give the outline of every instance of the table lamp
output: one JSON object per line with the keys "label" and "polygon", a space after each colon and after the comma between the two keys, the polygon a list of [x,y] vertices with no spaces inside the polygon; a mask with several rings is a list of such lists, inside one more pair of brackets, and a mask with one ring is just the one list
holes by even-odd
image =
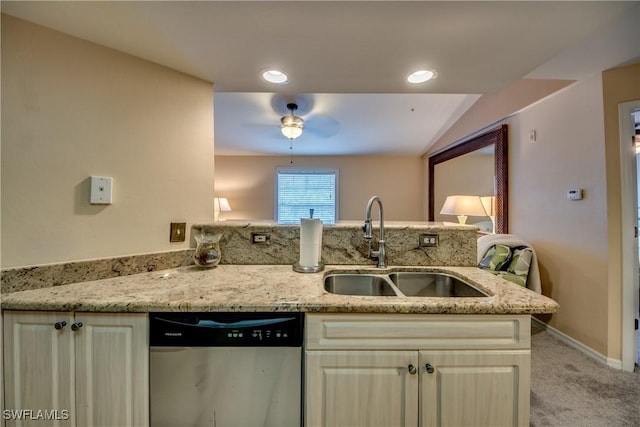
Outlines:
{"label": "table lamp", "polygon": [[467,216],[487,216],[485,209],[479,196],[453,195],[455,196],[447,196],[444,204],[439,214],[448,215],[456,215],[460,224],[466,224]]}

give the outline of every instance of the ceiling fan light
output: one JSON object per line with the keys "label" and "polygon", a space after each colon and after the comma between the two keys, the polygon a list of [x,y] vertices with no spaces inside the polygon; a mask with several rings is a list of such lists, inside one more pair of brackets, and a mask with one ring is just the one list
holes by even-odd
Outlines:
{"label": "ceiling fan light", "polygon": [[411,83],[418,84],[416,83],[421,83],[437,78],[437,72],[432,69],[423,69],[414,72],[408,76],[407,80]]}
{"label": "ceiling fan light", "polygon": [[288,81],[288,76],[283,72],[279,70],[275,69],[266,69],[262,71],[262,77],[266,82],[282,85],[286,84]]}
{"label": "ceiling fan light", "polygon": [[291,114],[281,118],[281,124],[282,122],[281,130],[282,134],[289,139],[294,139],[300,137],[304,126],[304,122],[302,118]]}
{"label": "ceiling fan light", "polygon": [[298,127],[292,126],[283,126],[281,129],[282,134],[289,139],[295,139],[299,137],[302,133],[302,129]]}

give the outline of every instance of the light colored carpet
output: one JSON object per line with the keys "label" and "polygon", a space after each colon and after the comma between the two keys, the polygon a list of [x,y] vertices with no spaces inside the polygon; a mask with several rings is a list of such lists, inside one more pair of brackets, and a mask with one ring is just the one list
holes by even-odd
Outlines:
{"label": "light colored carpet", "polygon": [[636,366],[636,372],[632,373],[609,368],[556,339],[545,331],[537,327],[532,327],[531,427],[557,427],[561,426],[580,427],[640,427],[640,371]]}

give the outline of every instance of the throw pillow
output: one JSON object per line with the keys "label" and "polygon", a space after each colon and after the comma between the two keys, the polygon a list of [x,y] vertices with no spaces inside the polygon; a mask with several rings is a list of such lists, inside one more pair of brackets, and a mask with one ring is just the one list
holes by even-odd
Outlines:
{"label": "throw pillow", "polygon": [[500,271],[486,270],[486,271],[511,282],[526,288],[526,283],[527,275],[518,275],[514,274],[504,271]]}
{"label": "throw pillow", "polygon": [[527,247],[518,247],[513,250],[513,255],[508,267],[507,268],[507,272],[521,276],[527,276],[528,274],[532,258],[532,250]]}
{"label": "throw pillow", "polygon": [[479,265],[480,268],[494,270],[501,270],[503,266],[507,264],[511,257],[511,250],[508,246],[500,244],[490,247],[481,261]]}

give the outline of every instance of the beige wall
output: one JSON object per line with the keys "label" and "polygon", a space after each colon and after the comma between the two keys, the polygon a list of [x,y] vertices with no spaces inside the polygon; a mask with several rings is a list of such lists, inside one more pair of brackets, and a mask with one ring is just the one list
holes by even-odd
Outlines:
{"label": "beige wall", "polygon": [[[551,325],[602,354],[607,355],[607,337],[608,333],[607,280],[608,251],[607,246],[607,208],[604,154],[604,132],[601,75],[594,75],[531,107],[508,119],[510,138],[509,171],[509,217],[510,231],[530,241],[538,254],[544,294],[557,301],[562,309],[549,320]],[[584,190],[584,199],[579,201],[567,200],[567,189],[579,188]],[[536,130],[537,142],[529,142],[529,130]]]}
{"label": "beige wall", "polygon": [[[2,268],[188,248],[188,243],[169,244],[170,221],[203,222],[211,220],[213,208],[213,91],[212,84],[128,55],[2,14],[2,145],[1,150]],[[114,177],[113,204],[108,206],[89,205],[88,179],[92,174]]]}
{"label": "beige wall", "polygon": [[475,102],[465,113],[462,119],[458,121],[446,131],[440,139],[429,149],[428,154],[434,153],[457,141],[506,117],[522,109],[567,86],[574,81],[568,80],[534,79],[520,79],[498,93],[484,95]]}
{"label": "beige wall", "polygon": [[290,158],[282,156],[216,156],[215,165],[215,188],[216,196],[228,198],[233,211],[221,214],[221,218],[232,219],[274,219],[274,189],[276,168],[282,166],[337,168],[339,172],[339,220],[359,220],[364,218],[366,203],[372,195],[379,195],[383,201],[385,220],[422,221],[422,204],[425,190],[422,184],[422,160],[418,157],[371,156],[295,157],[293,166],[289,164]]}
{"label": "beige wall", "polygon": [[621,311],[622,293],[621,282],[622,278],[621,251],[621,192],[620,169],[620,151],[618,113],[618,104],[630,101],[640,100],[640,63],[630,65],[603,72],[603,91],[605,142],[608,216],[607,214],[609,259],[608,268],[608,314],[609,318],[608,341],[609,356],[618,360],[621,356],[622,315]]}

